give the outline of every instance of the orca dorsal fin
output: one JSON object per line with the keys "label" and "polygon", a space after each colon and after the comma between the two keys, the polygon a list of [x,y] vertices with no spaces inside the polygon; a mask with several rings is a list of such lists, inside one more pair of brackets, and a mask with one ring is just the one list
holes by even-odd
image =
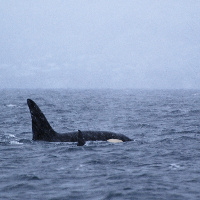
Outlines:
{"label": "orca dorsal fin", "polygon": [[78,131],[77,138],[78,144],[77,142],[77,146],[83,146],[85,144],[85,140],[84,140],[82,132],[79,130]]}
{"label": "orca dorsal fin", "polygon": [[56,133],[50,125],[45,116],[37,105],[33,100],[29,99],[27,99],[27,103],[29,107],[31,115],[32,120],[32,124],[33,140],[38,140],[51,141],[55,138],[56,134]]}

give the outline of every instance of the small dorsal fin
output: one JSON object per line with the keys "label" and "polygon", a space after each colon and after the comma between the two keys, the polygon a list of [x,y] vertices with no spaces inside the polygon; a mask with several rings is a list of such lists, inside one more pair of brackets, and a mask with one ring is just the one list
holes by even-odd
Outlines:
{"label": "small dorsal fin", "polygon": [[77,146],[83,146],[85,144],[85,140],[84,140],[82,132],[79,130],[78,131],[77,138],[78,144],[77,142]]}

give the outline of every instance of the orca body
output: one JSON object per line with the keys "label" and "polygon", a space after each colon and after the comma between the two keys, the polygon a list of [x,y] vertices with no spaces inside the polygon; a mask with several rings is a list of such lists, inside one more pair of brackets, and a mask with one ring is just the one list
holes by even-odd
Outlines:
{"label": "orca body", "polygon": [[122,134],[112,133],[114,132],[102,131],[81,131],[79,130],[74,132],[70,132],[63,134],[58,133],[55,131],[53,129],[50,125],[45,116],[37,105],[33,100],[29,99],[27,99],[27,103],[29,107],[31,115],[32,121],[32,126],[33,140],[39,140],[51,142],[77,142],[77,145],[80,146],[84,145],[86,141],[106,141],[112,139],[116,139],[120,140],[124,142],[127,141],[131,141],[131,139]]}

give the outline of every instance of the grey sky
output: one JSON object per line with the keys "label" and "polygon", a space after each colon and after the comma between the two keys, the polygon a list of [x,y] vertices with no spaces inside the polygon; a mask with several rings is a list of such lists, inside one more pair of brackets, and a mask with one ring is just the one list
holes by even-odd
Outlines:
{"label": "grey sky", "polygon": [[200,89],[200,0],[169,0],[165,1],[161,0],[68,0],[20,0],[16,1],[12,0],[0,0],[0,88],[160,88],[166,89],[189,88]]}

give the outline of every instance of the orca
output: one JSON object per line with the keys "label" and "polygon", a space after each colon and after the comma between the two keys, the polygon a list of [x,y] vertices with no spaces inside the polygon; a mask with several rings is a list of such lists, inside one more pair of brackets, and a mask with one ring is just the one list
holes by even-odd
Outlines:
{"label": "orca", "polygon": [[113,132],[103,131],[79,131],[81,130],[61,134],[56,132],[51,126],[43,113],[34,101],[30,99],[27,99],[27,103],[30,110],[32,121],[32,133],[33,135],[32,140],[36,141],[38,140],[52,142],[77,142],[77,146],[82,146],[84,145],[86,141],[108,141],[112,142],[112,141],[116,142],[118,140],[122,142],[131,141],[131,139],[126,136],[122,134],[118,134]]}

